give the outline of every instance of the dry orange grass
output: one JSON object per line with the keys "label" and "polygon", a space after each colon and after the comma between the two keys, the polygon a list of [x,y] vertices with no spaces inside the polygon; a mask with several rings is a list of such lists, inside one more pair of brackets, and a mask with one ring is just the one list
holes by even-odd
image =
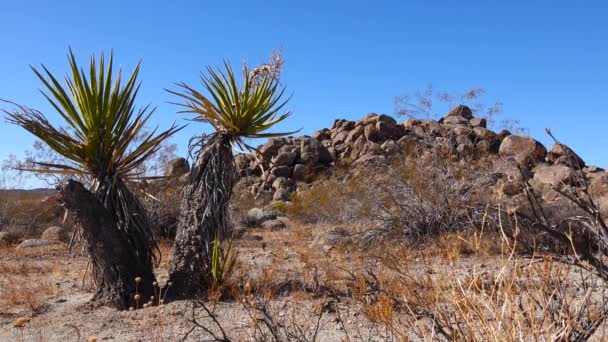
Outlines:
{"label": "dry orange grass", "polygon": [[41,312],[49,298],[59,295],[63,292],[55,283],[63,281],[70,281],[74,283],[80,283],[86,266],[86,259],[81,257],[74,258],[68,254],[66,248],[62,246],[56,246],[26,249],[18,249],[14,246],[6,246],[0,249],[0,311],[7,313],[32,315]]}
{"label": "dry orange grass", "polygon": [[0,306],[5,311],[22,307],[26,308],[33,313],[37,313],[43,306],[47,298],[59,293],[51,281],[54,268],[49,263],[26,261],[0,261],[0,262],[0,289]]}

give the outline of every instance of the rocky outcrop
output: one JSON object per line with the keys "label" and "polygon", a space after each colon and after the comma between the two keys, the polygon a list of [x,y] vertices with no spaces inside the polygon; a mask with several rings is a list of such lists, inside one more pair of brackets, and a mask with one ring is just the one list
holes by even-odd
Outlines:
{"label": "rocky outcrop", "polygon": [[253,194],[267,193],[268,200],[289,201],[291,193],[306,186],[323,175],[331,175],[337,166],[345,167],[351,172],[364,168],[383,166],[399,158],[433,156],[438,150],[457,162],[489,157],[493,166],[491,172],[496,186],[504,195],[513,196],[523,192],[523,179],[533,182],[536,188],[546,192],[565,185],[574,185],[576,177],[584,175],[595,181],[595,188],[601,188],[604,181],[600,176],[603,170],[585,164],[581,158],[562,145],[556,144],[549,151],[539,142],[530,137],[511,134],[507,129],[496,133],[487,127],[487,121],[483,118],[476,118],[467,106],[459,105],[448,112],[446,116],[438,121],[432,120],[409,119],[400,123],[388,115],[372,113],[357,121],[339,119],[334,121],[332,127],[319,130],[308,136],[271,139],[257,148],[257,155],[243,154],[235,156],[236,167],[241,178],[246,179]]}

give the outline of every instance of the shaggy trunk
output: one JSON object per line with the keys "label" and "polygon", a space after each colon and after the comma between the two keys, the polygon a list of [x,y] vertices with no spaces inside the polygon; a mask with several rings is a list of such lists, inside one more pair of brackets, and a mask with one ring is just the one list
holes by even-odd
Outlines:
{"label": "shaggy trunk", "polygon": [[234,159],[232,154],[229,135],[221,132],[212,135],[198,155],[193,165],[188,183],[183,192],[176,238],[174,246],[174,254],[169,271],[170,279],[173,283],[168,293],[168,297],[175,299],[192,298],[204,293],[209,289],[211,280],[210,269],[212,243],[217,233],[222,239],[227,232],[228,214],[228,207],[234,181]]}
{"label": "shaggy trunk", "polygon": [[[85,189],[81,183],[71,180],[60,187],[61,199],[65,208],[69,210],[75,221],[80,225],[87,250],[91,259],[92,272],[97,288],[96,292],[92,300],[95,305],[109,305],[121,309],[126,309],[130,307],[141,307],[154,293],[152,284],[155,280],[150,260],[143,257],[150,254],[145,250],[139,251],[134,248],[127,235],[120,229],[116,222],[115,215],[103,206],[94,194]],[[141,282],[136,285],[135,278],[141,277]],[[140,294],[140,301],[135,300],[135,294]]]}

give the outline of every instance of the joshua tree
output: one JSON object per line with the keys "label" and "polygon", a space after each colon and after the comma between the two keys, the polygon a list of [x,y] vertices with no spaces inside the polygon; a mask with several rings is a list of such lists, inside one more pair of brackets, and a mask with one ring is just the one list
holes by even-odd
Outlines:
{"label": "joshua tree", "polygon": [[273,126],[289,117],[291,112],[280,113],[289,99],[282,100],[285,89],[279,82],[281,59],[273,55],[270,62],[250,71],[245,64],[242,71],[243,83],[238,85],[233,69],[228,63],[224,63],[224,69],[207,67],[208,75],[200,76],[208,97],[184,83],[177,84],[184,92],[169,91],[186,100],[181,106],[185,107],[184,113],[196,114],[195,120],[213,125],[214,133],[200,137],[194,145],[200,147],[194,161],[188,183],[183,192],[173,258],[170,268],[170,278],[174,285],[169,295],[175,298],[188,298],[199,294],[207,290],[210,284],[212,244],[224,238],[227,232],[227,210],[232,191],[235,175],[233,147],[237,146],[243,150],[255,150],[242,139],[276,137],[295,133],[263,133]]}
{"label": "joshua tree", "polygon": [[[9,121],[22,127],[34,135],[67,160],[65,164],[38,163],[42,168],[29,170],[33,171],[72,175],[86,178],[90,184],[89,192],[77,181],[69,181],[61,187],[64,205],[80,224],[91,259],[93,274],[98,289],[92,301],[98,304],[107,304],[122,308],[126,308],[135,303],[133,296],[137,290],[146,299],[152,294],[152,285],[154,281],[153,262],[158,256],[158,248],[150,227],[144,208],[128,187],[128,182],[138,179],[137,167],[160,148],[162,142],[180,129],[175,126],[158,134],[152,131],[136,142],[136,137],[142,133],[147,122],[154,110],[147,107],[135,109],[135,99],[140,85],[137,81],[139,63],[125,85],[121,83],[121,71],[113,81],[113,59],[111,53],[107,67],[102,53],[97,67],[95,57],[91,58],[89,76],[79,67],[71,50],[68,57],[71,71],[65,76],[66,90],[43,64],[42,72],[32,68],[46,88],[45,97],[65,121],[67,129],[54,127],[41,112],[17,105],[17,110],[6,112]],[[134,281],[139,276],[139,285]]]}

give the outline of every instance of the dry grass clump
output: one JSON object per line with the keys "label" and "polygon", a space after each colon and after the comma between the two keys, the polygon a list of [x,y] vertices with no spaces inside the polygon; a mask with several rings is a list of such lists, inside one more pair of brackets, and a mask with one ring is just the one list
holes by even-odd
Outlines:
{"label": "dry grass clump", "polygon": [[17,307],[25,307],[33,313],[37,313],[43,308],[44,304],[49,297],[56,295],[58,291],[52,282],[43,280],[28,276],[7,276],[0,279],[0,287],[3,291],[0,291],[0,307],[4,312]]}
{"label": "dry grass clump", "polygon": [[423,270],[413,267],[408,253],[397,254],[390,251],[381,261],[384,271],[374,271],[370,270],[353,275],[349,286],[352,298],[361,304],[363,313],[371,323],[380,325],[382,329],[388,329],[396,340],[422,339],[428,341],[444,340],[449,341],[503,341],[586,340],[595,330],[596,324],[603,322],[607,310],[606,290],[602,281],[593,273],[583,269],[557,262],[553,258],[540,256],[522,260],[514,254],[515,246],[503,249],[508,253],[497,260],[477,259],[471,260],[468,267],[448,267],[440,260],[418,260]]}
{"label": "dry grass clump", "polygon": [[[58,290],[51,281],[52,275],[59,272],[58,268],[53,266],[48,263],[41,261],[12,260],[8,258],[0,261],[0,294],[0,308],[6,312],[25,308],[34,314],[39,312],[48,298],[57,294]],[[5,248],[7,254],[9,248]]]}

